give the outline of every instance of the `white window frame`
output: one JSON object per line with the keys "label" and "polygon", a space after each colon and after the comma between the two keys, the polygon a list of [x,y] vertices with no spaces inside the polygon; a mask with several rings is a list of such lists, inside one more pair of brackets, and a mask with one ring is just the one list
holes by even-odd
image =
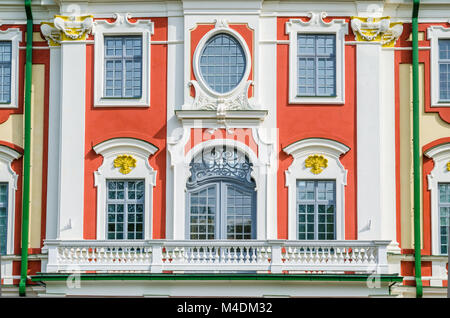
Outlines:
{"label": "white window frame", "polygon": [[167,214],[167,229],[166,234],[168,238],[178,240],[186,240],[186,203],[185,194],[187,189],[186,183],[190,175],[190,163],[193,158],[204,149],[224,145],[230,148],[236,148],[241,152],[247,155],[250,161],[253,165],[253,169],[251,175],[256,184],[256,240],[265,240],[271,234],[276,233],[276,216],[270,207],[274,206],[274,200],[267,187],[273,181],[269,178],[274,175],[269,172],[269,166],[274,159],[275,161],[273,143],[267,143],[261,139],[260,134],[257,129],[253,128],[252,131],[253,138],[258,146],[258,152],[257,154],[246,145],[239,141],[231,139],[213,139],[202,142],[193,147],[186,153],[185,148],[191,136],[191,127],[184,127],[180,132],[179,138],[168,140],[167,148],[170,155],[169,162],[172,178],[168,180],[168,192],[172,193],[173,199],[172,208]]}
{"label": "white window frame", "polygon": [[[335,213],[335,226],[336,232],[335,234],[336,240],[345,240],[345,187],[347,183],[347,171],[341,163],[339,157],[347,152],[350,148],[334,140],[317,138],[308,138],[293,143],[282,149],[285,153],[292,156],[294,160],[285,173],[285,185],[288,189],[288,240],[297,240],[297,180],[335,180],[335,202],[336,206]],[[309,155],[323,155],[328,161],[328,167],[324,168],[322,172],[318,174],[311,173],[311,168],[305,167],[305,161]]]}
{"label": "white window frame", "polygon": [[[289,104],[345,104],[345,36],[348,32],[348,24],[342,19],[334,19],[328,23],[323,21],[327,14],[323,13],[310,13],[310,20],[305,22],[300,19],[290,19],[286,24],[286,32],[289,36]],[[297,76],[298,69],[297,60],[297,42],[298,34],[332,34],[336,36],[336,46],[335,50],[336,58],[336,75],[335,79],[336,87],[335,86],[336,96],[297,96],[297,89],[298,83]]]}
{"label": "white window frame", "polygon": [[431,107],[450,107],[450,102],[440,102],[439,91],[440,82],[439,77],[439,67],[438,63],[439,59],[439,39],[450,39],[450,28],[445,28],[442,26],[432,26],[427,29],[427,36],[430,43],[430,83],[431,103]]}
{"label": "white window frame", "polygon": [[[155,154],[158,148],[150,143],[141,140],[130,138],[113,138],[100,143],[93,147],[95,152],[103,156],[103,163],[94,174],[95,186],[97,189],[97,240],[103,240],[107,239],[106,226],[106,197],[107,193],[106,184],[108,179],[121,180],[130,180],[143,179],[145,183],[144,212],[144,234],[143,239],[148,240],[152,239],[153,199],[153,188],[156,184],[156,179],[157,171],[151,167],[148,160],[150,156]],[[119,168],[114,167],[114,160],[120,155],[132,155],[136,160],[136,167],[131,170],[128,174],[123,174],[119,172]]]}
{"label": "white window frame", "polygon": [[[150,107],[150,73],[151,56],[150,39],[154,32],[154,23],[149,20],[139,20],[134,23],[129,22],[130,15],[115,14],[116,20],[112,23],[102,20],[95,21],[94,34],[95,50],[94,67],[94,107]],[[141,80],[142,88],[142,93],[140,98],[113,98],[104,96],[105,75],[104,62],[104,36],[127,36],[129,35],[137,35],[142,36],[142,76]]]}
{"label": "white window frame", "polygon": [[8,255],[14,253],[14,243],[15,201],[17,186],[18,175],[14,171],[11,166],[12,161],[17,159],[21,157],[22,155],[16,151],[4,145],[0,145],[0,182],[9,184],[7,188],[8,194],[7,225],[7,245],[6,252]]}
{"label": "white window frame", "polygon": [[18,86],[19,78],[19,43],[22,38],[22,32],[17,28],[10,28],[4,31],[0,31],[0,41],[11,41],[11,94],[11,98],[9,103],[1,103],[0,108],[18,108],[19,84]]}
{"label": "white window frame", "polygon": [[447,170],[447,165],[450,161],[450,142],[449,142],[431,148],[424,153],[428,157],[432,159],[434,163],[434,168],[427,177],[428,183],[428,189],[430,192],[431,225],[431,238],[432,255],[441,255],[439,243],[440,243],[439,232],[439,192],[438,183],[450,183],[450,171]]}
{"label": "white window frame", "polygon": [[[206,33],[199,42],[194,52],[193,65],[193,69],[195,77],[201,88],[208,95],[214,98],[226,98],[244,89],[247,83],[252,64],[252,60],[250,52],[246,42],[242,36],[236,31],[228,26],[227,22],[223,22],[216,21],[215,28]],[[200,69],[200,57],[206,44],[211,38],[220,33],[228,34],[229,35],[238,41],[244,52],[246,66],[243,77],[237,86],[228,92],[224,93],[220,93],[213,91],[204,81]]]}

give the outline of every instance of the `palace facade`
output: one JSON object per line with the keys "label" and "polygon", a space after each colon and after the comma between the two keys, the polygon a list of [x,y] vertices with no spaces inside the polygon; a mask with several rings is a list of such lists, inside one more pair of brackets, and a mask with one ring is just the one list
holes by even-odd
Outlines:
{"label": "palace facade", "polygon": [[450,4],[440,0],[340,1],[234,1],[43,0],[37,1],[3,0],[0,4],[0,203],[1,281],[3,294],[53,296],[99,295],[104,296],[341,296],[444,297],[447,292],[450,195]]}

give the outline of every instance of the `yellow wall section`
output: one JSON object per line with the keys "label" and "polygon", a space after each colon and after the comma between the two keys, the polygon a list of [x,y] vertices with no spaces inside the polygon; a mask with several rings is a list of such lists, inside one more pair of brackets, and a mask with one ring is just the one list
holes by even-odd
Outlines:
{"label": "yellow wall section", "polygon": [[24,147],[23,124],[24,119],[23,114],[11,114],[5,123],[0,124],[0,140],[8,142],[17,145],[23,148]]}
{"label": "yellow wall section", "polygon": [[[400,64],[399,76],[400,88],[400,177],[401,193],[400,197],[401,203],[401,232],[402,248],[410,249],[414,248],[413,243],[413,238],[414,234],[413,227],[413,159],[412,132],[412,64]],[[419,66],[419,96],[420,118],[420,150],[424,145],[441,138],[450,136],[450,125],[441,120],[438,113],[426,113],[424,109],[424,66],[422,62]],[[421,236],[423,245],[423,233],[422,216],[421,219]],[[423,202],[423,192],[420,200]],[[423,213],[423,209],[421,209],[421,216]],[[421,153],[421,161],[423,159]]]}
{"label": "yellow wall section", "polygon": [[39,64],[34,64],[32,69],[33,75],[32,82],[31,105],[31,163],[30,186],[31,201],[30,204],[30,236],[29,248],[40,248],[41,224],[42,198],[42,179],[43,157],[43,144],[44,122],[44,105],[45,65]]}

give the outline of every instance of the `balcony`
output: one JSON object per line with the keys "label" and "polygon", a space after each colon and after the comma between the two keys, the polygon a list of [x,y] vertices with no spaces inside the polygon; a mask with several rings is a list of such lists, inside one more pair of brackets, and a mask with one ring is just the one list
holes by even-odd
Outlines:
{"label": "balcony", "polygon": [[84,240],[76,241],[46,240],[44,248],[48,253],[47,273],[95,272],[100,273],[122,272],[155,273],[171,272],[182,273],[237,273],[241,272],[270,273],[332,273],[336,274],[345,272],[386,274],[388,269],[387,262],[387,246],[390,241],[295,241],[275,240],[261,241],[211,240],[207,241],[191,240],[177,241],[169,240],[129,241],[125,240],[117,241]]}

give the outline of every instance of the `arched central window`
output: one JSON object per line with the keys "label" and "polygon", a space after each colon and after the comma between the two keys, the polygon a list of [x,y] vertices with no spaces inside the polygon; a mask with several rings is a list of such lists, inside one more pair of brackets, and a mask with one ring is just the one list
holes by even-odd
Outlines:
{"label": "arched central window", "polygon": [[188,209],[187,226],[187,238],[192,239],[256,239],[256,198],[255,183],[251,177],[252,165],[249,161],[248,157],[234,148],[228,148],[224,146],[218,146],[203,151],[192,160],[190,164],[191,176],[187,183],[187,205]]}
{"label": "arched central window", "polygon": [[200,56],[200,72],[203,79],[207,86],[217,93],[221,94],[228,93],[238,86],[242,79],[246,70],[246,60],[244,50],[237,40],[231,35],[224,33],[219,33],[208,40],[204,46]]}

